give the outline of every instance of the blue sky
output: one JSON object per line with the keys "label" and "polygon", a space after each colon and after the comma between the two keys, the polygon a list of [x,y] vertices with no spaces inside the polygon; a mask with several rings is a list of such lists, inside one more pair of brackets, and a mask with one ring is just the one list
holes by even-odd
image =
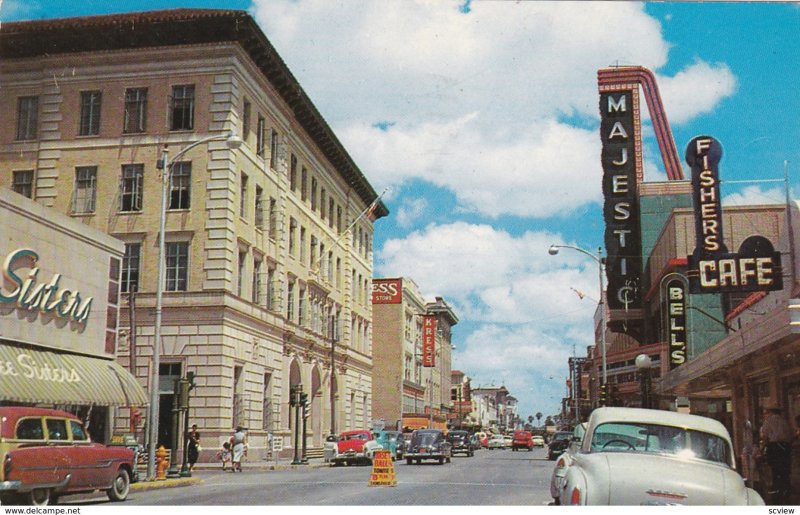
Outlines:
{"label": "blue sky", "polygon": [[[665,108],[680,156],[691,138],[704,133],[719,139],[725,151],[720,167],[724,205],[778,203],[784,196],[783,183],[745,181],[782,179],[787,160],[793,198],[800,178],[799,68],[800,7],[789,3],[471,2],[253,0],[241,1],[67,1],[4,0],[0,6],[0,21],[84,15],[178,7],[248,9],[377,191],[390,188],[384,199],[392,214],[375,225],[375,276],[411,276],[427,297],[442,296],[454,307],[461,321],[454,330],[454,367],[466,372],[476,385],[505,384],[520,401],[521,415],[555,413],[565,392],[566,358],[592,344],[592,319],[598,296],[597,263],[567,249],[554,258],[546,252],[551,243],[576,245],[594,252],[603,240],[597,70],[616,63],[646,66],[656,73]],[[649,120],[645,114],[645,181],[666,180]],[[583,300],[572,289],[586,293]]]}

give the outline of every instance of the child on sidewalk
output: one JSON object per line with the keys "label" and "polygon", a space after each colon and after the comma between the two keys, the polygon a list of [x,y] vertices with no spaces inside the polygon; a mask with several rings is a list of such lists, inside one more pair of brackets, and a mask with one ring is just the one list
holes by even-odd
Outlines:
{"label": "child on sidewalk", "polygon": [[232,457],[231,446],[230,442],[223,442],[222,448],[217,454],[218,459],[220,459],[222,465],[222,469],[224,472],[227,468],[227,465],[231,464]]}

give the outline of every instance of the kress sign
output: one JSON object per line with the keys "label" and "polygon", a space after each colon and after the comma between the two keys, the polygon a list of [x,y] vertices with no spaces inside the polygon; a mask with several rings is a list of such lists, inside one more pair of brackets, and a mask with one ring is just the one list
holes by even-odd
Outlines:
{"label": "kress sign", "polygon": [[745,239],[736,253],[728,252],[723,240],[721,201],[719,190],[718,165],[722,155],[722,147],[713,137],[701,136],[693,139],[687,147],[686,159],[692,170],[693,199],[695,208],[696,247],[692,255],[688,256],[688,274],[691,293],[749,292],[778,290],[783,289],[781,257],[780,252],[775,251],[771,242],[762,236],[754,235]]}

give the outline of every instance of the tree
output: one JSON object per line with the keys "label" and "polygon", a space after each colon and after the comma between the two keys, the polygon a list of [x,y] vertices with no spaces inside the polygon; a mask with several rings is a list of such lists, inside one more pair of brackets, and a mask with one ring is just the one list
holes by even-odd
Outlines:
{"label": "tree", "polygon": [[552,418],[549,416],[548,415],[545,421],[545,426],[550,426],[555,425],[553,422]]}
{"label": "tree", "polygon": [[535,416],[537,420],[537,425],[541,425],[541,423],[540,422],[543,415],[541,412],[537,412]]}

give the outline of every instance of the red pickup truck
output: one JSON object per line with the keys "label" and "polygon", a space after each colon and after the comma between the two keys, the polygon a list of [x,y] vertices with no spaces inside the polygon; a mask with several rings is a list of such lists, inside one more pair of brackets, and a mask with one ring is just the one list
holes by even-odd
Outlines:
{"label": "red pickup truck", "polygon": [[337,443],[336,452],[331,461],[335,467],[342,464],[350,465],[359,462],[372,463],[374,451],[382,449],[381,445],[376,441],[373,434],[368,430],[356,430],[344,432],[341,434]]}

